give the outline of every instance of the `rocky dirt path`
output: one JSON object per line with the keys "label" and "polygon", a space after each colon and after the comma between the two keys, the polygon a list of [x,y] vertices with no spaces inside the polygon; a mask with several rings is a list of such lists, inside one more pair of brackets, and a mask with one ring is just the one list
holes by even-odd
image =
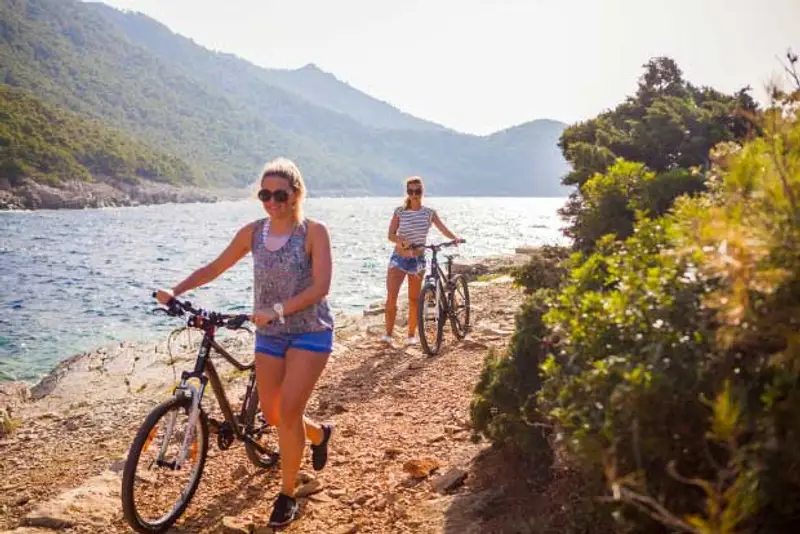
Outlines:
{"label": "rocky dirt path", "polygon": [[[523,298],[507,276],[490,281],[470,283],[473,305],[473,331],[464,342],[456,342],[446,327],[442,354],[433,358],[425,357],[418,348],[387,347],[376,340],[373,326],[361,321],[340,330],[338,348],[308,408],[311,417],[336,423],[328,468],[306,479],[305,489],[313,494],[301,500],[303,516],[285,532],[378,533],[429,532],[465,533],[490,531],[498,493],[490,476],[475,471],[485,461],[487,445],[470,441],[468,403],[489,348],[503,349],[510,339],[515,313]],[[0,532],[131,532],[120,515],[119,474],[126,451],[147,411],[168,394],[174,379],[162,345],[124,345],[74,359],[59,370],[60,379],[49,385],[44,398],[23,405],[16,411],[22,426],[0,442]],[[279,484],[277,471],[253,468],[240,445],[219,452],[212,434],[209,460],[193,503],[170,532],[271,532],[264,527]],[[234,392],[242,390],[243,377],[223,368],[223,375]],[[228,340],[237,355],[246,353],[251,340],[239,336]],[[192,347],[188,342],[178,354],[177,369],[188,368]],[[136,373],[129,371],[136,357]],[[309,461],[302,467],[312,473]]]}

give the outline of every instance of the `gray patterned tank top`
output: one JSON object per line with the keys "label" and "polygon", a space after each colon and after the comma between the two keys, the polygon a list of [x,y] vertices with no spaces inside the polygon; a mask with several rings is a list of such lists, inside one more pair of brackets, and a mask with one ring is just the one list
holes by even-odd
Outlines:
{"label": "gray patterned tank top", "polygon": [[[307,221],[295,226],[289,238],[282,247],[274,251],[268,250],[265,245],[266,233],[269,229],[268,218],[257,221],[253,229],[252,248],[254,271],[254,310],[272,310],[273,305],[278,302],[284,302],[300,293],[312,285],[312,262],[306,251]],[[324,297],[321,301],[307,308],[285,316],[285,325],[277,320],[263,328],[257,330],[259,334],[268,335],[292,334],[334,330],[334,321],[327,301]]]}

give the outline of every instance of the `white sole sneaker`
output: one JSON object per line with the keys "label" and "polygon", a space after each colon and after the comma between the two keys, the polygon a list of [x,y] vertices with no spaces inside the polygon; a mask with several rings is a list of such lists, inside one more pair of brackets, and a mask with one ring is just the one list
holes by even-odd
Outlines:
{"label": "white sole sneaker", "polygon": [[415,345],[419,344],[419,338],[417,337],[409,337],[408,339],[407,337],[406,345],[408,346]]}
{"label": "white sole sneaker", "polygon": [[385,335],[381,337],[381,341],[385,343],[390,344],[393,342],[393,338],[391,336]]}

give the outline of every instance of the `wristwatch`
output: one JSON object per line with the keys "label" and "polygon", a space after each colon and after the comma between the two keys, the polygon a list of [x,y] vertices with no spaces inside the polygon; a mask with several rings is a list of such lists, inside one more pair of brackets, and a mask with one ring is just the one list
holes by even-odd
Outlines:
{"label": "wristwatch", "polygon": [[285,324],[284,313],[284,308],[282,303],[278,302],[273,305],[273,309],[278,315],[279,322],[282,324]]}

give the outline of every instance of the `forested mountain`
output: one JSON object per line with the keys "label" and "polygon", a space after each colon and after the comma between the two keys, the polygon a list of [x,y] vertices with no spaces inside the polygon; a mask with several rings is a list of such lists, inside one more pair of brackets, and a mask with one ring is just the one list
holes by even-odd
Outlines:
{"label": "forested mountain", "polygon": [[23,178],[28,177],[44,183],[57,184],[64,180],[137,182],[142,179],[175,184],[194,183],[198,180],[195,171],[179,158],[156,150],[106,127],[100,122],[82,118],[75,114],[42,102],[24,90],[0,85],[0,174],[12,187],[20,184]]}
{"label": "forested mountain", "polygon": [[560,195],[559,179],[568,169],[550,129],[564,129],[564,124],[538,121],[487,137],[463,135],[411,116],[362,93],[312,66],[292,71],[262,69],[232,55],[212,52],[174,33],[160,23],[142,15],[117,11],[104,5],[64,0],[0,0],[0,81],[29,90],[44,100],[96,119],[182,158],[198,171],[197,180],[223,186],[252,183],[265,160],[281,154],[296,159],[307,177],[312,194],[397,194],[401,178],[411,173],[424,175],[431,193],[450,195]]}

